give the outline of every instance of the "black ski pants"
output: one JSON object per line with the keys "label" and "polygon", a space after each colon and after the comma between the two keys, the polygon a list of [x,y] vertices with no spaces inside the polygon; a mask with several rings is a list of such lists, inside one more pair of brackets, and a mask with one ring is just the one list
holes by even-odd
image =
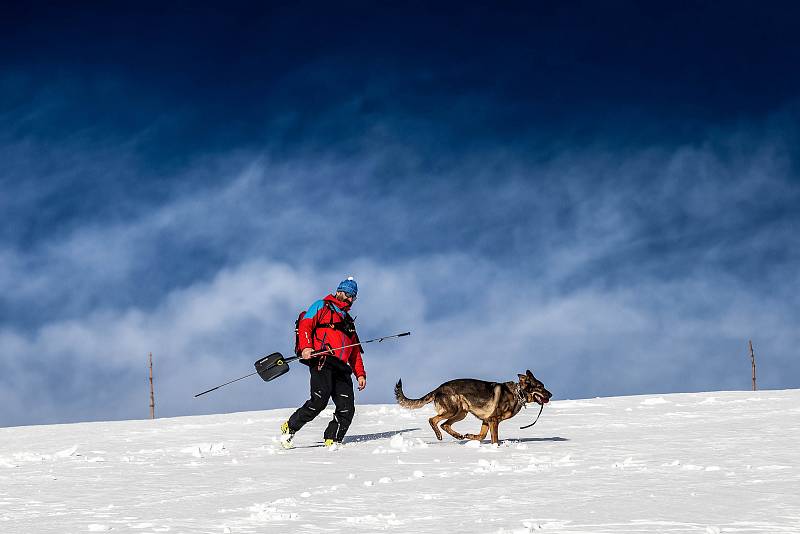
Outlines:
{"label": "black ski pants", "polygon": [[352,421],[355,410],[353,385],[350,367],[342,362],[343,366],[335,365],[330,365],[336,362],[327,362],[320,370],[314,359],[310,367],[310,398],[289,417],[288,425],[291,430],[296,432],[322,412],[332,397],[335,407],[335,412],[324,433],[324,439],[332,439],[338,442],[342,441]]}

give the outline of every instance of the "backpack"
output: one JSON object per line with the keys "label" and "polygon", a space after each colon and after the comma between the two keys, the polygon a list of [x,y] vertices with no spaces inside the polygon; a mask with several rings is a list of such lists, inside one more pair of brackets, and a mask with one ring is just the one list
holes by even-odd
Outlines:
{"label": "backpack", "polygon": [[[345,332],[350,337],[355,336],[355,340],[359,340],[355,328],[354,319],[350,316],[348,312],[346,312],[342,321],[318,326],[324,326]],[[296,355],[300,355],[299,344],[299,323],[305,316],[307,310],[303,310],[298,316],[295,322],[295,342],[294,351]],[[325,306],[334,313],[336,313],[334,309],[330,303],[326,301]],[[362,352],[364,352],[362,347]]]}
{"label": "backpack", "polygon": [[300,352],[299,347],[299,324],[306,314],[306,310],[303,310],[298,316],[295,322],[295,338],[294,353],[299,356]]}

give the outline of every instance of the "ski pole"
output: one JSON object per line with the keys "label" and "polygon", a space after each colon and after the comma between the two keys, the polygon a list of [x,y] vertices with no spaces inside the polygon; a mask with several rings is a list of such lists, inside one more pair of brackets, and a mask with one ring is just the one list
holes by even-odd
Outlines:
{"label": "ski pole", "polygon": [[[317,356],[328,353],[332,350],[339,350],[345,348],[362,345],[373,342],[381,342],[386,339],[401,337],[410,335],[411,331],[407,332],[380,337],[357,343],[347,345],[333,349],[316,352],[311,354],[311,357]],[[194,396],[195,398],[235,382],[254,375],[258,373],[257,371],[247,375],[237,378],[205,391],[197,394]],[[299,359],[300,355],[296,355],[285,359],[282,361],[287,362]]]}

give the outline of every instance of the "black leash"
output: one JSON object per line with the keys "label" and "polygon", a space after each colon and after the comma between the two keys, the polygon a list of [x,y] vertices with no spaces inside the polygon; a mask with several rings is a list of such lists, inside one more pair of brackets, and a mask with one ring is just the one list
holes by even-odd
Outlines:
{"label": "black leash", "polygon": [[520,427],[520,429],[526,429],[536,424],[543,410],[543,404],[540,404],[540,409],[539,413],[533,423],[530,424],[525,426]]}

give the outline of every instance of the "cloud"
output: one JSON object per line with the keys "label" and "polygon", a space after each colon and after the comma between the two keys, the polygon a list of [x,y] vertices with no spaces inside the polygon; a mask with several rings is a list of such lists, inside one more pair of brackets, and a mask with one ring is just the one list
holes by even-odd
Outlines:
{"label": "cloud", "polygon": [[[289,153],[266,147],[198,157],[163,176],[131,145],[101,148],[81,138],[55,148],[35,140],[5,142],[0,151],[14,165],[3,186],[3,207],[20,197],[24,207],[9,211],[9,223],[0,240],[0,359],[4,425],[147,416],[146,355],[152,351],[156,362],[157,412],[162,416],[300,405],[306,394],[304,367],[268,385],[255,377],[195,400],[193,394],[251,371],[252,362],[267,352],[291,350],[293,321],[299,311],[351,273],[359,280],[362,295],[355,309],[363,338],[412,329],[412,337],[367,348],[368,385],[361,402],[391,402],[393,381],[402,376],[410,395],[423,394],[445,380],[462,376],[505,380],[530,367],[560,398],[749,387],[746,341],[752,335],[763,363],[762,387],[795,387],[798,297],[785,289],[798,286],[797,180],[793,153],[777,137],[713,133],[704,144],[688,146],[565,146],[544,157],[533,140],[510,147],[482,144],[473,151],[414,143],[414,121],[395,124],[389,118],[377,128],[393,134],[385,145],[369,139],[344,151],[297,147]],[[140,182],[147,192],[127,195]]]}

